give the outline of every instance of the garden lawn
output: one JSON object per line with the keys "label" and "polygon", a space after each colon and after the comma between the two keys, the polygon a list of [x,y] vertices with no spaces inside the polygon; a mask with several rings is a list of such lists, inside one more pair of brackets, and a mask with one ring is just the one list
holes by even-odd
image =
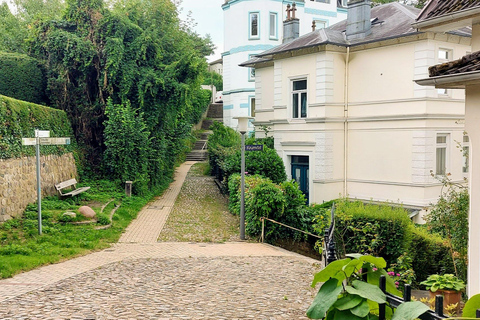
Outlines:
{"label": "garden lawn", "polygon": [[194,165],[188,174],[177,199],[174,208],[170,214],[165,226],[160,235],[159,240],[164,241],[197,242],[216,242],[235,241],[239,240],[239,218],[229,213],[228,208],[227,198],[221,194],[212,177],[204,174],[208,169],[208,163],[202,162]]}
{"label": "garden lawn", "polygon": [[[92,188],[73,199],[69,198],[62,200],[54,197],[43,199],[42,204],[42,235],[38,235],[37,208],[36,204],[29,205],[21,217],[10,220],[0,225],[0,278],[7,278],[24,271],[28,271],[43,265],[55,263],[109,247],[113,243],[117,242],[121,234],[142,208],[155,196],[161,193],[168,186],[168,182],[161,188],[142,197],[136,196],[129,198],[110,181],[100,181],[95,183],[91,182],[85,183]],[[88,205],[96,212],[99,221],[108,221],[108,217],[115,206],[120,205],[113,215],[111,227],[106,229],[95,229],[103,226],[94,221],[88,224],[72,224],[62,217],[64,212],[70,211],[78,213],[78,208],[83,205]],[[77,217],[73,222],[85,222],[85,218]]]}

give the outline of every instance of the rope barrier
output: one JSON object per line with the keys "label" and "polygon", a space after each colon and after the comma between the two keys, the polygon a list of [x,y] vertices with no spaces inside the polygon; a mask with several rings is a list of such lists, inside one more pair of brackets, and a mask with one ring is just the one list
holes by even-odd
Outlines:
{"label": "rope barrier", "polygon": [[276,221],[265,217],[260,218],[260,219],[262,222],[262,236],[261,234],[262,244],[264,241],[264,231],[265,225],[264,221],[267,220],[269,221],[283,226],[294,230],[314,237],[323,240],[323,237],[307,232],[301,230],[287,225]]}

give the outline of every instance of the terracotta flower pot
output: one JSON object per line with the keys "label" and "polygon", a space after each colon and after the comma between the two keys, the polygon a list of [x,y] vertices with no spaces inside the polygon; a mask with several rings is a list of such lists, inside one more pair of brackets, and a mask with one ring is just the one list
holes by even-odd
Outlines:
{"label": "terracotta flower pot", "polygon": [[430,292],[430,298],[434,298],[438,295],[442,295],[444,297],[443,302],[444,312],[446,315],[446,310],[445,308],[449,305],[456,304],[457,302],[456,314],[458,315],[460,311],[460,303],[462,295],[461,291],[445,290],[440,290],[440,289],[435,292]]}

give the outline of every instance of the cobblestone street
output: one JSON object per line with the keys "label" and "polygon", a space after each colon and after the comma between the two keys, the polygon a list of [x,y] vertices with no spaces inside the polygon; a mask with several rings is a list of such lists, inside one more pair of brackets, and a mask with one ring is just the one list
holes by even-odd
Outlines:
{"label": "cobblestone street", "polygon": [[[159,242],[155,241],[169,214],[169,204],[173,203],[192,163],[186,163],[177,170],[175,181],[165,194],[140,212],[138,217],[129,227],[119,243],[106,250],[57,264],[47,266],[0,281],[0,319],[220,319],[307,319],[305,313],[314,296],[314,290],[309,286],[318,267],[316,261],[269,245],[243,242],[229,242],[218,244]],[[151,208],[163,208],[158,211]]]}

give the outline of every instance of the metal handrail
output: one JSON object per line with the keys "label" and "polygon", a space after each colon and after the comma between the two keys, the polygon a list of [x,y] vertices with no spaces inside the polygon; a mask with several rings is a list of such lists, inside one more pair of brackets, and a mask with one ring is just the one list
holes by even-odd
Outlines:
{"label": "metal handrail", "polygon": [[261,217],[260,219],[262,222],[262,232],[261,236],[262,244],[264,241],[264,236],[265,220],[271,221],[272,222],[283,226],[294,230],[320,239],[323,239],[323,237],[298,229],[287,225],[276,221],[265,217]]}

